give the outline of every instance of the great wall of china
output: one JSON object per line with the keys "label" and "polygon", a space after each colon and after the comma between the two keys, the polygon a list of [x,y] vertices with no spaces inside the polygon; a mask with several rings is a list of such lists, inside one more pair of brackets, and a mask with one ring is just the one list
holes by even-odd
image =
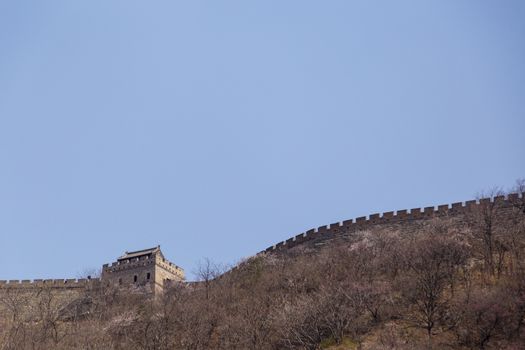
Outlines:
{"label": "great wall of china", "polygon": [[466,215],[471,214],[484,207],[492,205],[497,207],[504,212],[523,202],[525,198],[523,193],[512,193],[505,196],[502,195],[489,198],[482,198],[478,200],[474,200],[421,208],[406,209],[372,214],[365,216],[334,223],[309,230],[286,240],[269,247],[257,254],[280,253],[286,252],[289,249],[307,244],[312,245],[319,244],[331,240],[345,237],[355,232],[382,226],[394,226],[399,227],[405,225],[409,226],[415,223],[435,218],[446,217],[463,217]]}
{"label": "great wall of china", "polygon": [[[379,227],[391,227],[413,229],[414,225],[435,218],[447,217],[452,218],[461,218],[486,206],[496,206],[501,209],[503,213],[517,207],[518,203],[522,209],[525,198],[523,193],[513,193],[506,196],[498,196],[494,197],[442,205],[385,212],[343,221],[315,228],[278,243],[256,254],[282,254],[293,248],[306,245],[313,247],[323,245],[332,240],[344,239],[356,232]],[[46,279],[24,280],[0,280],[0,290],[19,289],[50,288],[54,290],[78,290],[105,282],[103,275],[102,280],[98,278],[74,279]],[[120,259],[110,265],[105,264],[104,269],[112,268],[117,272],[127,266],[149,265],[144,262],[145,256],[131,259]],[[165,267],[169,267],[178,274],[180,268],[159,256],[159,264]]]}
{"label": "great wall of china", "polygon": [[27,288],[41,288],[64,289],[82,289],[90,285],[100,283],[100,278],[91,278],[89,279],[45,279],[23,280],[0,280],[0,288],[16,288],[20,289]]}

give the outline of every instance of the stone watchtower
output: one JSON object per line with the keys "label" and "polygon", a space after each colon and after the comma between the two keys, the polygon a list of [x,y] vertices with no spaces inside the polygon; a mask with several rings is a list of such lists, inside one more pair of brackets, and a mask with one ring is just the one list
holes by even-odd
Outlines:
{"label": "stone watchtower", "polygon": [[167,285],[171,281],[184,281],[184,271],[179,267],[165,259],[163,254],[160,249],[160,246],[153,248],[130,252],[127,252],[110,265],[108,264],[103,264],[101,279],[115,285],[119,285],[128,287],[133,286],[141,287],[155,293],[161,292]]}

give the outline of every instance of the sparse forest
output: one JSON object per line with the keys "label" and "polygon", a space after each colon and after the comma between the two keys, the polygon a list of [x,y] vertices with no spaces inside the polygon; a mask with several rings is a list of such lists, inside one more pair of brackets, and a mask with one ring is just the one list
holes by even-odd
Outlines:
{"label": "sparse forest", "polygon": [[[484,201],[478,210],[460,221],[447,217],[425,221],[415,232],[383,229],[361,231],[349,241],[327,245],[315,250],[297,249],[289,254],[260,255],[241,263],[237,269],[226,273],[208,260],[198,270],[200,282],[174,285],[159,298],[153,299],[145,295],[107,286],[89,289],[74,300],[61,300],[45,289],[29,293],[14,290],[0,295],[0,350],[36,349],[142,349],[146,350],[179,349],[199,350],[204,349],[460,349],[525,349],[525,203],[521,195],[502,216],[497,202]],[[519,182],[514,192],[525,192],[525,182]]]}

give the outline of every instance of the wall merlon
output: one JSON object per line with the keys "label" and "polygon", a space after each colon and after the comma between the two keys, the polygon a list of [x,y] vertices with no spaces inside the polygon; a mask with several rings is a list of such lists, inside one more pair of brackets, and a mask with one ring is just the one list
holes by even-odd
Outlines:
{"label": "wall merlon", "polygon": [[359,217],[355,219],[356,224],[361,225],[365,224],[367,221],[367,219],[364,215],[363,217]]}
{"label": "wall merlon", "polygon": [[463,202],[455,202],[457,203],[452,203],[451,208],[451,210],[456,211],[458,211],[462,209],[463,207]]}
{"label": "wall merlon", "polygon": [[348,227],[348,226],[352,226],[354,222],[353,219],[351,219],[343,221],[343,226]]}
{"label": "wall merlon", "polygon": [[438,213],[444,213],[448,212],[449,208],[449,205],[447,204],[443,204],[445,205],[439,205],[438,208]]}
{"label": "wall merlon", "polygon": [[302,233],[300,234],[299,234],[294,237],[294,241],[301,241],[306,237],[306,233]]}
{"label": "wall merlon", "polygon": [[479,200],[479,204],[484,205],[486,205],[490,203],[491,201],[491,199],[489,198],[482,198],[480,199]]}
{"label": "wall merlon", "polygon": [[342,226],[341,222],[338,222],[330,224],[329,229],[331,230],[335,228],[336,229],[340,228]]}
{"label": "wall merlon", "polygon": [[414,209],[410,209],[410,212],[409,217],[412,218],[419,218],[421,215],[421,208],[412,208]]}
{"label": "wall merlon", "polygon": [[425,207],[424,210],[424,215],[428,217],[433,215],[435,211],[435,207],[433,206],[429,207]]}
{"label": "wall merlon", "polygon": [[493,201],[498,204],[503,204],[501,203],[505,202],[505,196],[503,195],[499,195],[501,196],[497,196],[493,198]]}
{"label": "wall merlon", "polygon": [[388,211],[390,212],[384,212],[382,215],[383,219],[385,219],[389,220],[393,218],[394,216],[394,212],[392,211]]}
{"label": "wall merlon", "polygon": [[328,229],[326,225],[325,226],[321,226],[317,228],[317,232],[323,234],[321,233],[326,233]]}
{"label": "wall merlon", "polygon": [[466,201],[465,204],[466,208],[471,211],[472,210],[477,206],[477,201],[475,200],[468,200],[470,201]]}
{"label": "wall merlon", "polygon": [[396,215],[398,219],[402,219],[407,217],[407,210],[405,209],[401,210],[396,211]]}
{"label": "wall merlon", "polygon": [[369,215],[369,221],[373,223],[378,222],[380,218],[380,214],[379,213],[376,213]]}

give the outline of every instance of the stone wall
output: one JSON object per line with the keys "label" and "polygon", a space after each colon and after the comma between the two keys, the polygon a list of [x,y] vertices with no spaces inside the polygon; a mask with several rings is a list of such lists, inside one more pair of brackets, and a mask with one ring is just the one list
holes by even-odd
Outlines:
{"label": "stone wall", "polygon": [[[122,262],[115,262],[110,265],[104,263],[101,278],[115,284],[124,285],[130,285],[134,284],[139,285],[144,285],[154,281],[155,265],[155,259],[136,258],[131,261],[126,260]],[[137,281],[134,280],[136,275]],[[147,278],[149,273],[149,279]]]}
{"label": "stone wall", "polygon": [[523,206],[524,197],[522,193],[513,193],[506,196],[498,196],[491,198],[483,198],[479,200],[474,200],[421,208],[406,209],[373,214],[366,216],[334,223],[309,230],[274,245],[257,254],[263,254],[284,253],[296,247],[314,247],[324,245],[333,240],[345,240],[357,232],[379,228],[403,229],[407,231],[414,230],[419,226],[432,219],[445,217],[456,220],[459,224],[467,222],[468,216],[472,215],[486,207],[491,206],[497,207],[501,216],[519,206]]}
{"label": "stone wall", "polygon": [[179,268],[175,265],[159,256],[156,263],[157,266],[155,274],[155,293],[163,289],[165,285],[166,281],[181,281],[185,278],[183,270]]}
{"label": "stone wall", "polygon": [[16,317],[27,321],[44,313],[56,317],[68,317],[72,302],[76,300],[80,300],[85,296],[87,291],[95,289],[101,286],[102,282],[98,279],[69,279],[65,280],[51,279],[46,280],[20,280],[0,281],[0,322],[5,316],[9,319]]}
{"label": "stone wall", "polygon": [[100,279],[97,278],[93,279],[46,279],[24,280],[0,280],[0,289],[18,289],[18,290],[39,288],[62,289],[83,289],[87,287],[95,284],[100,283]]}
{"label": "stone wall", "polygon": [[[413,231],[430,220],[437,218],[448,218],[456,221],[457,226],[466,223],[469,216],[487,207],[493,206],[498,208],[501,216],[519,206],[523,207],[525,199],[522,192],[507,195],[442,205],[385,212],[338,222],[312,229],[269,247],[257,254],[280,254],[292,251],[296,248],[304,247],[315,248],[333,241],[350,239],[356,232],[381,228],[387,228],[406,231]],[[149,259],[142,257],[103,265],[101,280],[116,284],[127,285],[146,285],[151,284],[155,286],[155,291],[162,290],[165,280],[184,280],[184,273],[182,269],[159,256]],[[96,283],[102,283],[97,279],[40,280],[12,280],[8,281],[0,280],[0,293],[4,290],[40,289],[44,288],[65,291],[80,290]],[[137,282],[133,281],[137,275]]]}
{"label": "stone wall", "polygon": [[159,292],[163,290],[165,280],[172,280],[179,281],[184,280],[184,273],[182,269],[165,259],[160,255],[155,255],[151,258],[144,256],[114,262],[110,265],[104,263],[102,273],[102,280],[123,286],[145,286],[154,287],[154,292]]}

